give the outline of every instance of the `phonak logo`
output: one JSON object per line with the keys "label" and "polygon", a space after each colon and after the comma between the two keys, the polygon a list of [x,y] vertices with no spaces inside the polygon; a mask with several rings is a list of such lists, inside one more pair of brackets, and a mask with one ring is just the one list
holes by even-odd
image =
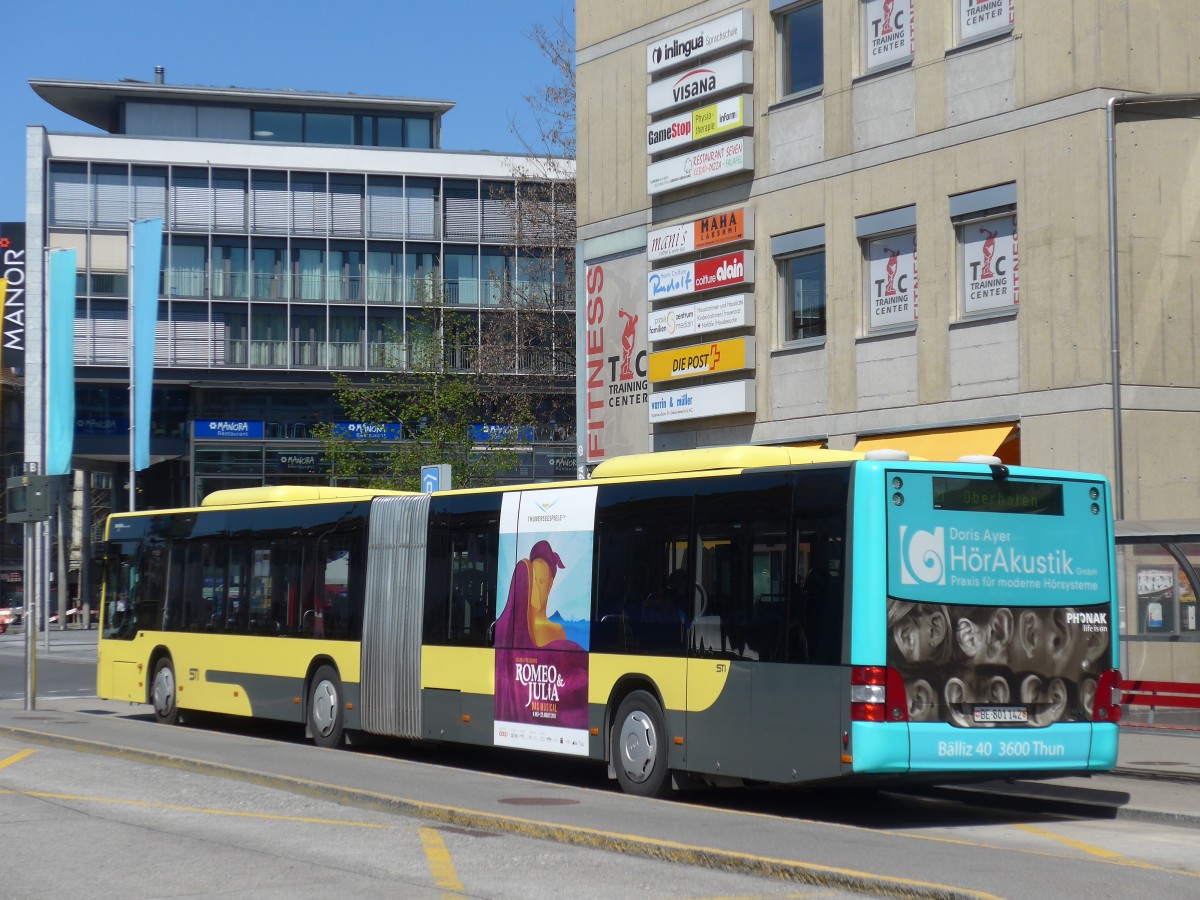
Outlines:
{"label": "phonak logo", "polygon": [[903,524],[900,528],[900,539],[901,583],[911,585],[923,584],[946,585],[945,559],[945,533],[942,527],[935,528],[932,532],[916,529],[909,530],[909,526]]}

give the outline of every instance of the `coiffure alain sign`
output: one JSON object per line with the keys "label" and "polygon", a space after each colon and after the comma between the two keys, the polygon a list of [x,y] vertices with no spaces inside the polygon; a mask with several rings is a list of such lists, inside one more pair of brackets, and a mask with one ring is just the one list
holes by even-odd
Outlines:
{"label": "coiffure alain sign", "polygon": [[649,272],[647,276],[647,299],[652,302],[693,293],[738,285],[752,284],[754,280],[754,250],[740,250],[734,252]]}

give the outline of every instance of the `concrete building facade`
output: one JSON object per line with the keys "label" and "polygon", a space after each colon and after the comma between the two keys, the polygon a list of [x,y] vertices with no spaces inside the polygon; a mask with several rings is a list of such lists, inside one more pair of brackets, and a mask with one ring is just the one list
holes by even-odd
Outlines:
{"label": "concrete building facade", "polygon": [[[1012,463],[1100,471],[1113,479],[1118,519],[1200,519],[1200,357],[1200,282],[1197,154],[1200,77],[1194,46],[1200,11],[1187,1],[1133,2],[998,0],[728,0],[585,3],[576,6],[579,121],[578,195],[582,303],[580,451],[590,465],[614,453],[748,442],[823,445],[838,449],[890,445],[935,459],[982,452]],[[1138,643],[1137,674],[1200,681],[1194,596],[1181,568],[1169,560],[1175,621],[1158,631],[1131,606],[1124,632]],[[1122,574],[1136,590],[1137,559]]]}

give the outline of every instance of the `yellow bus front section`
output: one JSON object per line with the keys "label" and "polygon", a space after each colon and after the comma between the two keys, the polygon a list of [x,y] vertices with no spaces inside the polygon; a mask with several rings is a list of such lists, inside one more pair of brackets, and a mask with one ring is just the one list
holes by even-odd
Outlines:
{"label": "yellow bus front section", "polygon": [[[97,694],[102,698],[145,704],[157,661],[166,655],[174,670],[178,706],[182,709],[243,716],[257,715],[301,721],[303,714],[305,676],[319,662],[333,663],[346,689],[347,697],[357,697],[360,678],[360,645],[356,642],[306,640],[259,636],[170,633],[140,631],[130,640],[103,639],[98,643]],[[292,715],[279,715],[294,706]]]}

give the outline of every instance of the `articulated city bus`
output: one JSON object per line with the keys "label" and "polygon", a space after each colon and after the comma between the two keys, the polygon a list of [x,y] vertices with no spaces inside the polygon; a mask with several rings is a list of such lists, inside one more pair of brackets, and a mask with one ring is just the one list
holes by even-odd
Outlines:
{"label": "articulated city bus", "polygon": [[1115,765],[1119,717],[1113,527],[1108,484],[1100,476],[1003,465],[990,456],[952,463],[914,461],[894,450],[859,453],[774,447],[737,447],[628,456],[601,463],[590,480],[417,495],[321,487],[261,488],[215,492],[196,508],[111,516],[97,679],[100,697],[150,703],[162,723],[194,710],[302,723],[317,745],[337,746],[347,731],[576,755],[607,763],[623,790],[648,796],[694,785],[967,779],[1106,771]]}

